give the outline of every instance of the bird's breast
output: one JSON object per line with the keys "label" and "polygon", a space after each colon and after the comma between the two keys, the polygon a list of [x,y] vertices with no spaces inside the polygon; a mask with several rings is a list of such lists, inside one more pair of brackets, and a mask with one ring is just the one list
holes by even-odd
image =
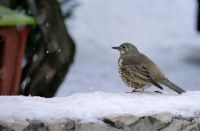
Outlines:
{"label": "bird's breast", "polygon": [[134,73],[133,72],[129,72],[126,70],[125,69],[124,60],[121,58],[119,58],[118,63],[118,70],[121,77],[124,82],[128,87],[137,88],[143,88],[147,83],[142,81],[136,77]]}
{"label": "bird's breast", "polygon": [[123,67],[123,59],[121,58],[119,58],[118,63],[118,70],[121,77],[125,84],[129,87],[132,86],[130,84],[130,80],[126,73],[124,72]]}
{"label": "bird's breast", "polygon": [[118,67],[119,73],[122,77],[123,75],[122,69],[123,63],[123,59],[121,58],[119,58],[118,63]]}

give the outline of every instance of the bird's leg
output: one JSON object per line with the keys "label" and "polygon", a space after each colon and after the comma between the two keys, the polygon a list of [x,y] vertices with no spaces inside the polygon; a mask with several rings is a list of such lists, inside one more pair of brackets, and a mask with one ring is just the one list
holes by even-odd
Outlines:
{"label": "bird's leg", "polygon": [[134,91],[137,92],[141,93],[144,92],[144,88],[138,88]]}
{"label": "bird's leg", "polygon": [[128,93],[132,93],[137,92],[137,88],[136,88],[130,92],[125,92]]}
{"label": "bird's leg", "polygon": [[136,87],[133,91],[132,89],[132,93],[137,91],[137,89]]}

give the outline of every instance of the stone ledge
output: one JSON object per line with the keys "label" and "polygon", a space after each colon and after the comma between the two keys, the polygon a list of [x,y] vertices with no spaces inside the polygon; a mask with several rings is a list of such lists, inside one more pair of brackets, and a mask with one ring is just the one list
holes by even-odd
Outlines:
{"label": "stone ledge", "polygon": [[22,121],[22,120],[18,121],[18,120],[10,122],[2,121],[0,121],[0,130],[5,131],[147,131],[145,130],[152,131],[200,131],[200,118],[196,117],[185,118],[180,116],[176,117],[173,116],[169,113],[159,113],[161,114],[157,114],[149,116],[137,116],[129,114],[121,115],[116,115],[110,116],[103,118],[100,119],[100,121],[96,123],[92,122],[85,122],[83,123],[79,121],[70,119],[68,118],[50,122],[38,120],[30,120],[32,121],[26,120]]}

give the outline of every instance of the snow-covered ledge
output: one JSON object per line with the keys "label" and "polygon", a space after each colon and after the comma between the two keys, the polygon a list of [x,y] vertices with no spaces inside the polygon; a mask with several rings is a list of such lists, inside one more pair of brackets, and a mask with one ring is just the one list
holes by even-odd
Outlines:
{"label": "snow-covered ledge", "polygon": [[146,130],[151,131],[155,131],[159,130],[166,131],[187,130],[193,129],[200,130],[200,91],[194,91],[192,92],[188,92],[180,95],[172,94],[144,93],[108,93],[100,92],[76,94],[67,97],[45,98],[38,97],[8,96],[0,96],[0,130],[4,129],[7,130],[11,129],[20,131],[23,130],[40,129],[46,131],[62,131],[67,130],[86,131],[90,130],[95,131],[118,131],[123,130],[132,131],[130,130],[138,131],[142,131]]}

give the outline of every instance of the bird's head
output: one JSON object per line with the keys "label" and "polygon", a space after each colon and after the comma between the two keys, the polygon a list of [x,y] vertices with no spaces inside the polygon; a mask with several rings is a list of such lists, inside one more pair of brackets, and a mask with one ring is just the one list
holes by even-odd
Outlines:
{"label": "bird's head", "polygon": [[125,43],[121,44],[121,45],[117,47],[113,47],[111,48],[115,49],[119,51],[121,56],[128,55],[138,55],[139,53],[139,52],[135,46],[129,43]]}

